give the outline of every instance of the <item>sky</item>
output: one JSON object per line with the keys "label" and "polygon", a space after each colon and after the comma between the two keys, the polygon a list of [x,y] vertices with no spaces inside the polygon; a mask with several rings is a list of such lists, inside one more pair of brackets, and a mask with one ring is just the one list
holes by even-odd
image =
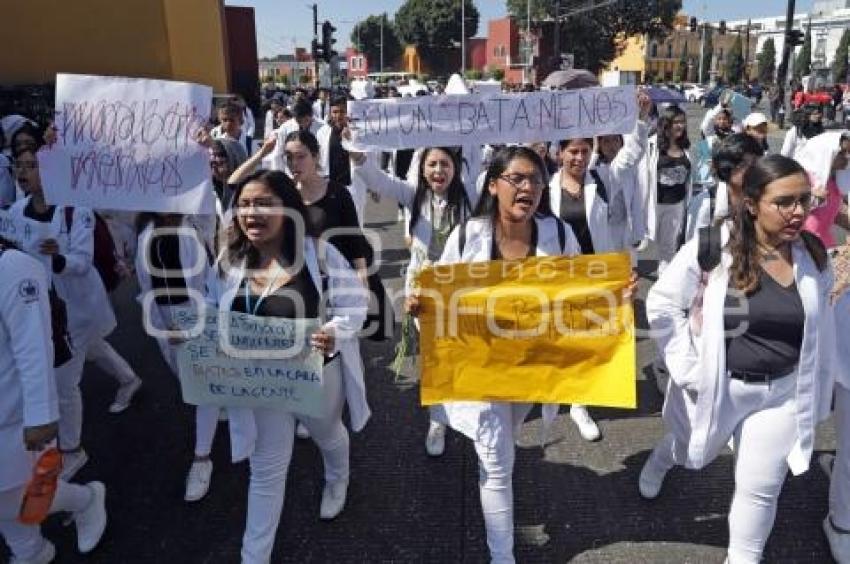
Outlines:
{"label": "sky", "polygon": [[[312,0],[224,0],[227,5],[254,7],[259,56],[263,57],[293,52],[293,46],[309,48],[312,37]],[[318,5],[319,22],[330,19],[337,29],[337,51],[342,50],[350,44],[350,33],[355,23],[372,14],[379,14],[385,11],[391,16],[403,4],[403,0],[314,0]],[[683,10],[689,15],[713,21],[772,16],[784,16],[787,4],[785,0],[683,0]],[[506,15],[505,0],[474,0],[480,13],[479,36],[486,35],[486,21]],[[813,0],[796,0],[796,13],[804,13],[811,8]]]}

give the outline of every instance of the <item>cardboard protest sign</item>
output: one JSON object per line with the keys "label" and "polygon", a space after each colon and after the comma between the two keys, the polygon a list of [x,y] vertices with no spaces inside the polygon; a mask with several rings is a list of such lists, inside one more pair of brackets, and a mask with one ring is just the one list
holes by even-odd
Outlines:
{"label": "cardboard protest sign", "polygon": [[461,400],[561,403],[635,408],[636,402],[634,322],[631,303],[621,298],[631,273],[630,259],[626,253],[569,257],[536,257],[514,262],[498,261],[437,266],[421,273],[420,353],[421,357],[421,400],[424,405]]}
{"label": "cardboard protest sign", "polygon": [[210,87],[188,83],[157,80],[61,74],[57,77],[55,122],[59,140],[52,146],[38,152],[39,164],[46,200],[51,204],[138,211],[170,212],[192,214],[214,214],[214,203],[207,150],[195,141],[196,132],[208,121],[212,92]]}
{"label": "cardboard protest sign", "polygon": [[323,417],[328,407],[325,397],[325,385],[322,374],[324,358],[310,347],[309,338],[320,326],[319,320],[295,320],[261,317],[240,313],[222,312],[209,307],[201,313],[187,309],[178,310],[172,318],[175,325],[196,336],[181,345],[178,354],[179,375],[184,402],[195,405],[214,405],[236,407],[270,407],[309,416]]}
{"label": "cardboard protest sign", "polygon": [[631,86],[604,88],[600,87],[563,91],[550,91],[512,94],[492,92],[474,94],[350,101],[348,107],[353,148],[360,151],[413,148],[432,146],[456,146],[474,144],[494,144],[550,141],[610,134],[624,134],[633,131],[638,113],[635,88]]}

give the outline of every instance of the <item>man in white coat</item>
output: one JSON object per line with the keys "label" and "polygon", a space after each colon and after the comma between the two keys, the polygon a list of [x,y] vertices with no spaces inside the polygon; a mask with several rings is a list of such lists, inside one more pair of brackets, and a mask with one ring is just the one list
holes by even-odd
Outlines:
{"label": "man in white coat", "polygon": [[[38,452],[54,443],[57,437],[59,412],[53,364],[54,356],[51,333],[51,320],[48,293],[49,284],[45,271],[39,262],[25,254],[5,245],[0,242],[0,362],[0,457],[0,533],[10,548],[15,563],[44,564],[51,562],[55,556],[55,547],[41,535],[40,526],[22,524],[18,518],[27,483],[32,475]],[[85,485],[71,484],[59,479],[50,512],[70,512],[77,529],[78,547],[82,554],[91,551],[98,543],[106,527],[105,489],[102,483],[94,482]]]}
{"label": "man in white coat", "polygon": [[264,166],[273,170],[280,170],[289,173],[288,168],[285,162],[284,147],[286,137],[291,133],[300,130],[310,131],[313,135],[317,135],[320,128],[325,124],[314,119],[311,104],[305,99],[300,99],[293,105],[293,118],[289,119],[274,132],[278,139],[273,152],[264,162]]}

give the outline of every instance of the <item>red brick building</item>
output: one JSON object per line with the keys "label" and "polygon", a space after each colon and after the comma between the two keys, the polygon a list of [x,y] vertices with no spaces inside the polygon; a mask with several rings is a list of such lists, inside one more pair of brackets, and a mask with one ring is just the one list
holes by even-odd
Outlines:
{"label": "red brick building", "polygon": [[352,47],[348,47],[345,52],[345,59],[347,63],[347,71],[349,79],[358,78],[365,78],[369,71],[368,66],[368,59],[365,53],[361,53],[356,49]]}
{"label": "red brick building", "polygon": [[526,35],[525,22],[508,17],[488,21],[488,34],[486,40],[486,61],[484,70],[502,69],[504,73],[504,81],[508,83],[521,83],[527,80],[538,84],[548,74],[553,56],[554,38],[554,26],[546,22],[540,27],[531,29],[531,68],[526,72],[527,57],[522,48],[523,39]]}

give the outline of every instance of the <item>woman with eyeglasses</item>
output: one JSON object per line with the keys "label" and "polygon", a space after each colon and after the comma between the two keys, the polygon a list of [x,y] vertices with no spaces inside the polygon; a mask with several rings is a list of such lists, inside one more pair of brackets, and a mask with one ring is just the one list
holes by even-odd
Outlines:
{"label": "woman with eyeglasses", "polygon": [[[93,264],[94,232],[95,219],[90,209],[78,207],[70,208],[48,205],[45,201],[35,152],[29,148],[15,154],[16,181],[26,194],[25,198],[16,202],[10,209],[10,213],[22,228],[24,235],[21,247],[23,251],[40,260],[49,274],[59,296],[65,301],[68,314],[68,329],[73,347],[73,359],[56,369],[59,404],[59,447],[63,454],[63,478],[70,479],[89,459],[81,443],[83,408],[79,384],[81,379],[87,351],[94,343],[112,332],[116,325],[116,320],[101,278]],[[134,380],[127,380],[127,386],[134,384]]]}
{"label": "woman with eyeglasses", "polygon": [[[322,497],[320,518],[331,519],[342,510],[349,480],[349,437],[341,418],[343,402],[347,400],[352,427],[359,432],[370,416],[363,385],[362,365],[356,333],[365,319],[368,297],[354,270],[333,245],[313,236],[302,197],[288,177],[281,171],[259,171],[245,178],[234,193],[235,217],[230,240],[214,271],[215,277],[209,282],[210,300],[223,312],[235,311],[261,317],[322,319],[322,328],[310,338],[312,346],[325,356],[323,381],[328,390],[329,416],[322,418],[298,416],[310,431],[324,458],[327,478]],[[285,483],[294,440],[295,416],[289,412],[268,408],[228,408],[234,462],[249,458],[251,471],[246,526],[242,544],[242,563],[269,563],[284,500]]]}
{"label": "woman with eyeglasses", "polygon": [[667,433],[650,454],[640,474],[639,491],[645,499],[658,497],[667,472],[677,464],[698,470],[713,461],[732,438],[734,443],[735,490],[729,515],[728,563],[758,563],[775,520],[777,501],[789,467],[796,476],[809,468],[816,424],[826,416],[832,392],[832,363],[834,351],[834,330],[829,295],[832,288],[832,272],[821,240],[802,229],[813,199],[807,172],[794,160],[773,154],[757,161],[744,173],[743,192],[730,221],[722,227],[722,251],[718,265],[705,273],[700,265],[698,240],[690,240],[678,253],[650,291],[646,303],[647,317],[672,378],[665,400],[663,414]]}
{"label": "woman with eyeglasses", "polygon": [[692,166],[693,160],[688,151],[690,145],[687,129],[687,115],[677,106],[671,106],[663,110],[658,122],[657,133],[649,138],[644,156],[639,165],[638,184],[645,210],[645,236],[656,242],[658,258],[658,272],[662,273],[678,250],[685,227],[685,211],[691,198],[693,181]]}
{"label": "woman with eyeglasses", "polygon": [[[138,238],[135,269],[139,285],[138,301],[143,305],[144,330],[156,339],[162,356],[176,378],[179,372],[177,356],[179,342],[168,340],[166,332],[177,329],[176,315],[180,309],[197,307],[205,292],[205,282],[214,257],[193,217],[179,214],[153,213],[141,213],[137,221]],[[193,502],[201,500],[209,490],[213,466],[210,455],[220,412],[219,407],[199,405],[195,407],[195,432],[194,455],[186,480],[184,501]]]}
{"label": "woman with eyeglasses", "polygon": [[[485,188],[472,218],[453,230],[438,264],[484,262],[494,260],[520,260],[534,256],[572,256],[580,253],[580,247],[571,229],[551,213],[547,196],[547,174],[544,163],[537,153],[528,147],[514,146],[497,150],[486,173]],[[515,454],[515,437],[532,404],[499,402],[457,401],[434,406],[433,416],[471,439],[479,459],[479,489],[491,562],[503,564],[514,562],[513,547],[514,530],[512,477]],[[420,299],[414,294],[408,298],[408,306],[414,314],[419,313]]]}
{"label": "woman with eyeglasses", "polygon": [[[427,265],[437,261],[443,253],[449,235],[453,229],[471,217],[479,198],[474,186],[466,186],[461,179],[461,157],[456,149],[448,147],[428,147],[423,150],[417,162],[418,172],[415,183],[402,180],[378,168],[377,163],[367,159],[364,153],[349,152],[353,165],[351,173],[373,192],[397,200],[409,215],[408,234],[411,240],[411,258],[405,275],[405,293],[409,296],[415,283],[415,276]],[[435,421],[432,416],[426,438],[426,452],[431,456],[441,456],[445,449],[445,424]]]}

